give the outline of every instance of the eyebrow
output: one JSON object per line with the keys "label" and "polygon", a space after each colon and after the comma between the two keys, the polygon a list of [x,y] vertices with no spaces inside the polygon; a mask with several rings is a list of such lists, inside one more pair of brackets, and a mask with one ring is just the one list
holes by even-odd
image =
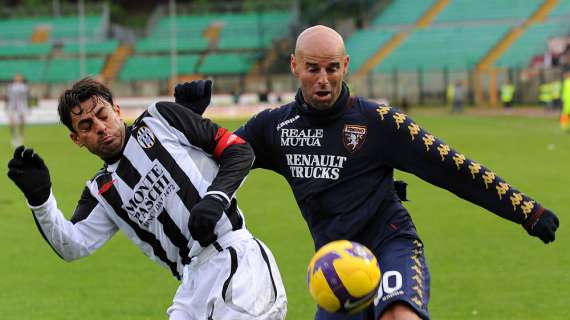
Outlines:
{"label": "eyebrow", "polygon": [[[340,62],[332,62],[328,64],[327,67],[340,67]],[[310,62],[305,62],[305,65],[310,66],[316,66],[320,65],[318,63]]]}
{"label": "eyebrow", "polygon": [[[83,119],[78,122],[77,126],[79,129],[79,126],[85,123],[91,123],[93,122],[91,118],[85,118],[87,119]],[[102,106],[95,114],[95,116],[98,116],[105,108],[105,106]],[[97,107],[97,105],[90,110],[91,111]]]}

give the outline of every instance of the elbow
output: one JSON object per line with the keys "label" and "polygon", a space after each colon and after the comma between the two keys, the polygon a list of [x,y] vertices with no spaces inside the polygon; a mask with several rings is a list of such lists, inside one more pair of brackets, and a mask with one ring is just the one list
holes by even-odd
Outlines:
{"label": "elbow", "polygon": [[79,249],[79,250],[71,248],[62,248],[59,250],[54,250],[59,257],[64,261],[67,262],[71,262],[77,260],[86,256],[89,254],[86,250]]}
{"label": "elbow", "polygon": [[249,161],[250,165],[250,169],[252,167],[255,160],[255,154],[253,149],[250,144],[246,142],[246,147],[247,145],[246,152],[246,156]]}

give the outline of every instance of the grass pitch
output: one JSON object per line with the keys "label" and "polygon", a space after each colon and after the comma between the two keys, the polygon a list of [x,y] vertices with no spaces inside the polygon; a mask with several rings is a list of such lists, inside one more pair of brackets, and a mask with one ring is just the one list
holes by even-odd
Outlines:
{"label": "grass pitch", "polygon": [[[570,288],[570,239],[568,205],[570,181],[570,136],[559,131],[557,120],[544,118],[451,116],[439,114],[415,116],[418,123],[468,157],[492,169],[512,185],[557,213],[562,223],[554,243],[546,246],[536,238],[531,237],[520,227],[407,174],[397,173],[397,177],[407,181],[410,201],[406,204],[424,242],[432,279],[430,310],[433,319],[568,319],[568,292]],[[120,233],[92,256],[69,264],[60,260],[43,240],[19,191],[6,176],[6,165],[12,154],[7,127],[0,127],[0,312],[0,319],[138,319],[166,319],[165,312],[178,285],[169,272],[148,259]],[[289,299],[288,319],[312,319],[315,308],[306,288],[306,266],[313,252],[313,244],[306,226],[284,179],[270,172],[255,169],[239,192],[240,207],[244,210],[250,230],[270,247],[276,256],[285,284]],[[29,126],[27,141],[46,161],[51,173],[54,193],[63,212],[70,217],[84,184],[100,166],[101,161],[72,144],[64,126]],[[244,121],[223,121],[224,126],[235,128]]]}

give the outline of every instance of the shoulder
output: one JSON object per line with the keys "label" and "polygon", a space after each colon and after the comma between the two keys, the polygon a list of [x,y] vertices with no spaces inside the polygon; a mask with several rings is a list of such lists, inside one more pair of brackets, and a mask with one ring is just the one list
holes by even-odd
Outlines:
{"label": "shoulder", "polygon": [[161,117],[179,114],[183,114],[190,113],[186,108],[178,104],[173,102],[163,101],[158,101],[151,104],[143,115],[146,113],[147,115],[155,117]]}
{"label": "shoulder", "polygon": [[257,123],[267,125],[270,123],[277,124],[287,119],[293,113],[294,107],[294,102],[275,108],[268,108],[261,111],[256,114],[252,117],[248,123]]}
{"label": "shoulder", "polygon": [[106,176],[108,172],[107,171],[105,167],[101,167],[92,177],[92,178],[87,181],[87,185],[93,184],[97,184],[99,180]]}
{"label": "shoulder", "polygon": [[400,125],[409,122],[414,122],[409,116],[399,109],[388,104],[378,102],[365,99],[358,97],[354,106],[368,121],[370,123],[376,126],[384,128],[392,128],[399,129]]}
{"label": "shoulder", "polygon": [[96,180],[100,177],[106,174],[107,172],[104,166],[97,171],[89,181],[90,182],[92,182]]}
{"label": "shoulder", "polygon": [[354,97],[355,100],[353,104],[353,108],[355,108],[360,112],[368,117],[378,118],[382,119],[384,115],[389,114],[402,113],[398,109],[388,104],[383,102],[379,102],[364,98],[360,97]]}

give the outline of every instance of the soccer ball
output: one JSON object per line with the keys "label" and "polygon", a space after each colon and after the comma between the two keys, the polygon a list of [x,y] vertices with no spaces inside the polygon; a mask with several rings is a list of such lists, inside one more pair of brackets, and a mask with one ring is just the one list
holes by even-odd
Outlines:
{"label": "soccer ball", "polygon": [[330,312],[355,313],[363,310],[371,304],[377,292],[381,277],[380,269],[375,257],[369,249],[358,243],[345,240],[337,240],[329,243],[319,249],[310,261],[307,272],[307,278],[310,294],[320,307]]}

